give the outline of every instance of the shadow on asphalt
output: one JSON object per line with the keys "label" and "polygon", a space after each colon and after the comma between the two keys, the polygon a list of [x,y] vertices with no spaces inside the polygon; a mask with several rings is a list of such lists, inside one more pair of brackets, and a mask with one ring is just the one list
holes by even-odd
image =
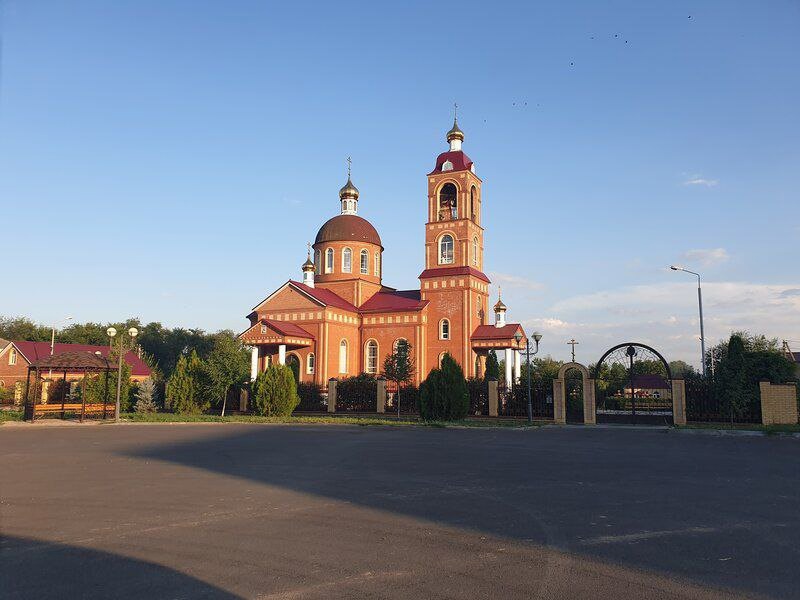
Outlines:
{"label": "shadow on asphalt", "polygon": [[160,460],[435,522],[544,545],[619,564],[684,578],[706,585],[794,597],[799,581],[796,571],[800,534],[797,508],[800,504],[799,445],[781,440],[687,436],[666,432],[571,429],[526,431],[359,427],[241,427],[220,437],[220,428],[189,441],[149,447],[134,453],[136,457]]}
{"label": "shadow on asphalt", "polygon": [[235,599],[239,597],[202,581],[162,566],[122,556],[87,548],[19,537],[4,536],[0,542],[0,589],[5,600],[37,598],[35,599],[64,598],[67,590],[80,590],[80,598],[87,599],[130,598],[198,598]]}

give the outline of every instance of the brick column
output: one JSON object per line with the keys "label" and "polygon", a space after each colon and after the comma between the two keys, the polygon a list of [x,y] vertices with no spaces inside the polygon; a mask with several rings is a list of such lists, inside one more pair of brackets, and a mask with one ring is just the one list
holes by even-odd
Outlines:
{"label": "brick column", "polygon": [[382,377],[377,378],[377,387],[376,399],[377,413],[385,413],[386,391],[386,380]]}
{"label": "brick column", "polygon": [[553,383],[554,423],[561,424],[566,424],[566,414],[565,405],[566,401],[565,396],[565,379],[554,379]]}
{"label": "brick column", "polygon": [[592,378],[589,378],[584,381],[584,424],[596,424],[596,380]]}
{"label": "brick column", "polygon": [[682,379],[672,379],[673,421],[674,425],[686,425],[686,409],[685,386],[685,381]]}
{"label": "brick column", "polygon": [[793,425],[798,423],[798,410],[796,384],[773,384],[763,379],[759,384],[760,389],[761,403],[762,424],[767,425],[788,424]]}
{"label": "brick column", "polygon": [[488,408],[490,417],[498,417],[498,384],[497,380],[488,380]]}
{"label": "brick column", "polygon": [[331,378],[328,383],[328,413],[335,413],[336,404],[337,386],[338,381],[334,378]]}

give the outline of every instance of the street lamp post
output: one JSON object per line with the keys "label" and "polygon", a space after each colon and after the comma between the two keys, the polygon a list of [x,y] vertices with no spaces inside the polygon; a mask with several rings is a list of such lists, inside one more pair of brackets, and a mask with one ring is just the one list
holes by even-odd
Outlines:
{"label": "street lamp post", "polygon": [[[535,344],[535,349],[532,354],[530,350],[530,344],[526,343],[527,380],[527,412],[528,422],[532,423],[532,406],[531,383],[531,369],[530,360],[531,354],[536,355],[538,351],[539,342],[542,338],[542,334],[538,332],[534,332],[532,338]],[[522,338],[521,334],[518,331],[514,337],[518,345]]]}
{"label": "street lamp post", "polygon": [[700,274],[678,266],[672,265],[669,268],[674,271],[682,271],[697,277],[697,285],[699,310],[700,328],[701,354],[701,364],[703,377],[706,377],[705,343],[704,334],[703,306],[702,305],[701,278]]}
{"label": "street lamp post", "polygon": [[[124,349],[124,333],[120,333],[119,342],[118,371],[115,410],[115,423],[119,423],[121,404],[121,390],[122,368]],[[108,327],[107,332],[110,339],[110,347],[113,347],[113,338],[117,335],[117,330],[113,327]],[[138,334],[138,330],[134,327],[129,327],[128,333],[132,340],[135,339]]]}

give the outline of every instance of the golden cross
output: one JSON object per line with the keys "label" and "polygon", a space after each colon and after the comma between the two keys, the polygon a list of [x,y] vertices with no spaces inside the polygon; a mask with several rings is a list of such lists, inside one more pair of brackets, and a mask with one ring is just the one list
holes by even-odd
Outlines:
{"label": "golden cross", "polygon": [[348,179],[350,179],[351,175],[351,157],[349,156],[347,157],[348,167]]}
{"label": "golden cross", "polygon": [[572,349],[571,351],[572,353],[572,362],[575,362],[575,345],[579,344],[579,342],[578,342],[573,338],[566,344],[571,345]]}
{"label": "golden cross", "polygon": [[458,107],[457,103],[454,103],[454,122],[458,121],[457,120],[457,111]]}
{"label": "golden cross", "polygon": [[311,251],[311,246],[312,246],[310,242],[307,242],[307,250],[308,256],[310,259]]}

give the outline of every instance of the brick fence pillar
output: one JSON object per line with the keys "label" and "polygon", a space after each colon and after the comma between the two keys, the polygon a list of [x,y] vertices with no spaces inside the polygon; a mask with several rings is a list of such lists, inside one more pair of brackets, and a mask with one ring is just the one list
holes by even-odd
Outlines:
{"label": "brick fence pillar", "polygon": [[566,424],[566,414],[565,405],[566,401],[565,396],[565,379],[553,379],[553,397],[554,419],[554,423],[561,424]]}
{"label": "brick fence pillar", "polygon": [[798,412],[796,384],[792,383],[786,384],[773,384],[763,379],[759,384],[760,389],[761,403],[762,425],[769,425],[787,424],[794,425],[798,423]]}
{"label": "brick fence pillar", "polygon": [[589,378],[584,381],[584,424],[596,424],[596,380],[592,378]]}
{"label": "brick fence pillar", "polygon": [[673,420],[674,425],[686,425],[686,404],[685,381],[682,379],[672,379],[672,386]]}
{"label": "brick fence pillar", "polygon": [[497,380],[488,380],[488,409],[490,417],[498,417],[498,384]]}
{"label": "brick fence pillar", "polygon": [[377,388],[376,399],[377,413],[385,413],[386,391],[386,380],[382,377],[377,378],[377,383],[376,390]]}
{"label": "brick fence pillar", "polygon": [[336,407],[337,385],[338,381],[334,378],[331,378],[328,383],[328,413],[335,413]]}

